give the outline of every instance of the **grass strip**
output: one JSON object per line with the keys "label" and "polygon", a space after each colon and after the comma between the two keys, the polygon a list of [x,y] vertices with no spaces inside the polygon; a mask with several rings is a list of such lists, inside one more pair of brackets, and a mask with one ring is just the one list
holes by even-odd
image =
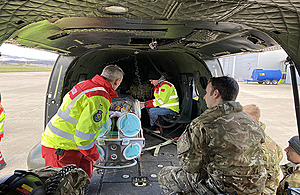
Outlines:
{"label": "grass strip", "polygon": [[0,73],[3,72],[1,73],[6,72],[49,72],[53,69],[51,68],[0,68]]}

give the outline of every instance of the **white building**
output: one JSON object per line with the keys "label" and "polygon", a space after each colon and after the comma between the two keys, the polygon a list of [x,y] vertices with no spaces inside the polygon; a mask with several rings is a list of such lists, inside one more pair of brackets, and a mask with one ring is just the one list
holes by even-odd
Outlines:
{"label": "white building", "polygon": [[[264,52],[260,53],[254,53],[242,55],[237,55],[228,57],[220,58],[219,60],[223,69],[225,75],[238,79],[238,81],[244,81],[250,78],[253,70],[258,68],[266,70],[280,70],[287,73],[286,83],[291,84],[290,68],[284,64],[286,59],[287,55],[285,51],[281,49],[282,50],[277,50]],[[297,74],[297,81],[299,85],[300,83],[299,74]]]}

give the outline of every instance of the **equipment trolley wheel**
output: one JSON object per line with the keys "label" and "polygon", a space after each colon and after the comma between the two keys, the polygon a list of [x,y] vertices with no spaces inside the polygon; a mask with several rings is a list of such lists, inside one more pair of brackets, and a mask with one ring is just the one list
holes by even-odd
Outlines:
{"label": "equipment trolley wheel", "polygon": [[272,83],[273,85],[277,85],[278,83],[278,81],[277,80],[273,80]]}
{"label": "equipment trolley wheel", "polygon": [[265,83],[266,85],[270,85],[271,83],[271,81],[270,80],[266,80]]}

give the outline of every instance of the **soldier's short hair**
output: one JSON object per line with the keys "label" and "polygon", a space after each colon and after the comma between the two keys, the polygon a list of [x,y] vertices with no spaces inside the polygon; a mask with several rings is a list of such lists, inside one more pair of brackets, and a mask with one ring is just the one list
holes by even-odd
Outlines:
{"label": "soldier's short hair", "polygon": [[218,90],[220,94],[223,101],[235,101],[239,92],[239,86],[237,82],[233,78],[225,76],[221,76],[223,77],[212,77],[209,82],[211,83],[213,89],[211,92],[211,96],[215,90]]}
{"label": "soldier's short hair", "polygon": [[123,71],[119,66],[115,65],[109,65],[105,67],[102,72],[101,75],[102,76],[107,80],[110,82],[113,82],[118,79],[122,79],[124,75],[125,75]]}
{"label": "soldier's short hair", "polygon": [[254,104],[250,104],[250,105],[243,106],[243,111],[248,114],[252,116],[252,117],[258,121],[259,121],[261,114],[260,110],[258,106]]}
{"label": "soldier's short hair", "polygon": [[299,136],[294,136],[288,141],[290,146],[300,155],[300,143]]}

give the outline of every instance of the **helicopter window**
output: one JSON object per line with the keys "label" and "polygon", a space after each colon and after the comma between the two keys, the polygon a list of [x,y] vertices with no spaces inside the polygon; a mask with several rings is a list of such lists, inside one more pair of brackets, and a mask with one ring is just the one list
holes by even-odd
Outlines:
{"label": "helicopter window", "polygon": [[[199,101],[199,98],[203,98],[201,96],[201,92],[199,92],[199,90],[201,91],[201,89],[198,89],[197,87],[197,83],[196,85],[195,80],[193,80],[193,87],[192,96],[193,100]],[[197,80],[201,86],[202,89],[204,90],[205,90],[208,83],[208,81],[206,77],[200,76],[200,74],[201,73],[197,72],[199,75],[198,74],[199,78]]]}
{"label": "helicopter window", "polygon": [[198,94],[199,94],[195,85],[195,81],[193,79],[193,88],[192,97],[194,98],[198,96]]}
{"label": "helicopter window", "polygon": [[217,62],[219,61],[212,60],[209,60],[205,61],[213,77],[216,77],[223,76],[223,73],[219,63]]}

